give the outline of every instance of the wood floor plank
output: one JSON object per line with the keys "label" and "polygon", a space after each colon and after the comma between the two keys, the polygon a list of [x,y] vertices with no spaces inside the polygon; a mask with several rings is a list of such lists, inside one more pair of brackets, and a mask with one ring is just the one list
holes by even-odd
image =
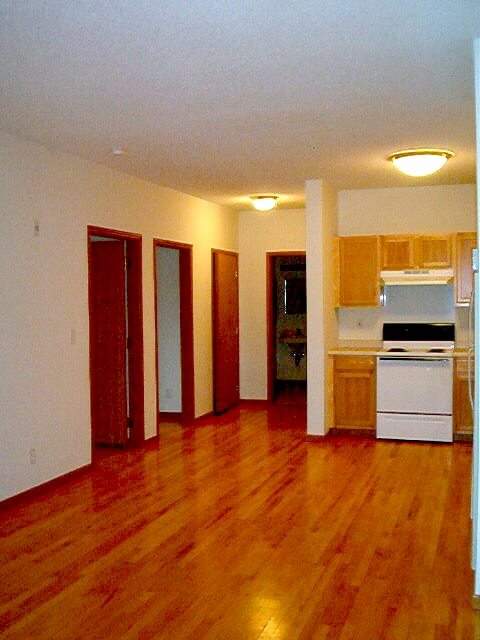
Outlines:
{"label": "wood floor plank", "polygon": [[0,517],[0,638],[9,640],[42,639],[132,640],[153,638],[253,640],[427,640],[480,638],[480,614],[471,608],[472,578],[470,567],[470,480],[471,446],[465,442],[451,445],[378,441],[366,436],[335,435],[314,443],[305,440],[305,407],[281,405],[268,408],[241,407],[193,428],[171,423],[161,425],[159,440],[143,449],[103,456],[92,471],[25,503],[5,509]]}

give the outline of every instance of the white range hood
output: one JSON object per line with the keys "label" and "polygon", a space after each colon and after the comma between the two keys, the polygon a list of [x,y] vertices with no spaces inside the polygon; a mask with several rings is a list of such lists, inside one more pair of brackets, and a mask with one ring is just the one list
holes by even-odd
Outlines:
{"label": "white range hood", "polygon": [[390,286],[395,285],[444,285],[453,283],[453,269],[411,269],[400,271],[380,271],[380,277],[382,284]]}

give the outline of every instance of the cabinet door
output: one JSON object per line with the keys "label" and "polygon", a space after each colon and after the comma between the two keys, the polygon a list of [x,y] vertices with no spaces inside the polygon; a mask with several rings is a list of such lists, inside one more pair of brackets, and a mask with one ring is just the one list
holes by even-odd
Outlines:
{"label": "cabinet door", "polygon": [[454,433],[471,434],[473,431],[473,421],[468,388],[469,383],[468,376],[468,364],[467,359],[458,359],[455,363],[454,394],[454,405],[453,409],[454,423]]}
{"label": "cabinet door", "polygon": [[475,247],[477,242],[476,233],[472,232],[466,233],[457,233],[455,239],[455,294],[457,306],[465,306],[469,304],[473,285],[472,256],[472,252]]}
{"label": "cabinet door", "polygon": [[379,279],[380,245],[378,236],[355,236],[353,237],[343,237],[339,238],[338,250],[339,254],[339,306],[380,306],[380,286]]}
{"label": "cabinet door", "polygon": [[383,236],[381,240],[382,248],[382,269],[387,270],[401,270],[415,267],[414,236]]}
{"label": "cabinet door", "polygon": [[423,235],[416,238],[418,259],[417,260],[419,268],[447,268],[452,266],[451,251],[451,235]]}
{"label": "cabinet door", "polygon": [[358,356],[336,356],[334,366],[334,394],[335,426],[353,428],[375,428],[376,422],[376,387],[375,358]]}

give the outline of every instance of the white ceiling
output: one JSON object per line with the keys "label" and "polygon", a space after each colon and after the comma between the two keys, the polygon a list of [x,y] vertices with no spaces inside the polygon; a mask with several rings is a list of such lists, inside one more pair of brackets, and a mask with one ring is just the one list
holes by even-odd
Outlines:
{"label": "white ceiling", "polygon": [[[480,1],[472,0],[116,0],[0,0],[0,127],[28,138],[214,202],[244,209],[249,194],[268,192],[280,193],[282,206],[293,207],[304,204],[304,181],[310,178],[324,178],[340,189],[475,182],[475,144],[473,39],[480,35]],[[434,177],[413,180],[400,174],[384,159],[391,151],[411,146],[436,146],[453,150],[458,155]],[[111,147],[125,147],[129,153],[117,158],[110,153]]]}

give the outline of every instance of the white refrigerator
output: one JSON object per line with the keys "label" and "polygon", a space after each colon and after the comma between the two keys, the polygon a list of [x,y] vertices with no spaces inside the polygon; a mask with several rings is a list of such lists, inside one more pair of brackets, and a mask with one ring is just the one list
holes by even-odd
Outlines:
{"label": "white refrigerator", "polygon": [[[478,268],[478,248],[474,253],[473,267],[474,273],[474,293],[472,302],[474,323],[472,348],[474,359],[475,382],[473,392],[473,447],[472,480],[472,565],[474,572],[474,596],[480,599],[480,524],[479,520],[480,512],[480,493],[479,489],[480,455],[479,419],[480,413],[479,406],[480,400],[480,286]],[[477,238],[479,237],[480,223],[479,215],[480,205],[479,189],[480,181],[480,39],[476,39],[474,43],[475,67],[476,126],[477,172]]]}

